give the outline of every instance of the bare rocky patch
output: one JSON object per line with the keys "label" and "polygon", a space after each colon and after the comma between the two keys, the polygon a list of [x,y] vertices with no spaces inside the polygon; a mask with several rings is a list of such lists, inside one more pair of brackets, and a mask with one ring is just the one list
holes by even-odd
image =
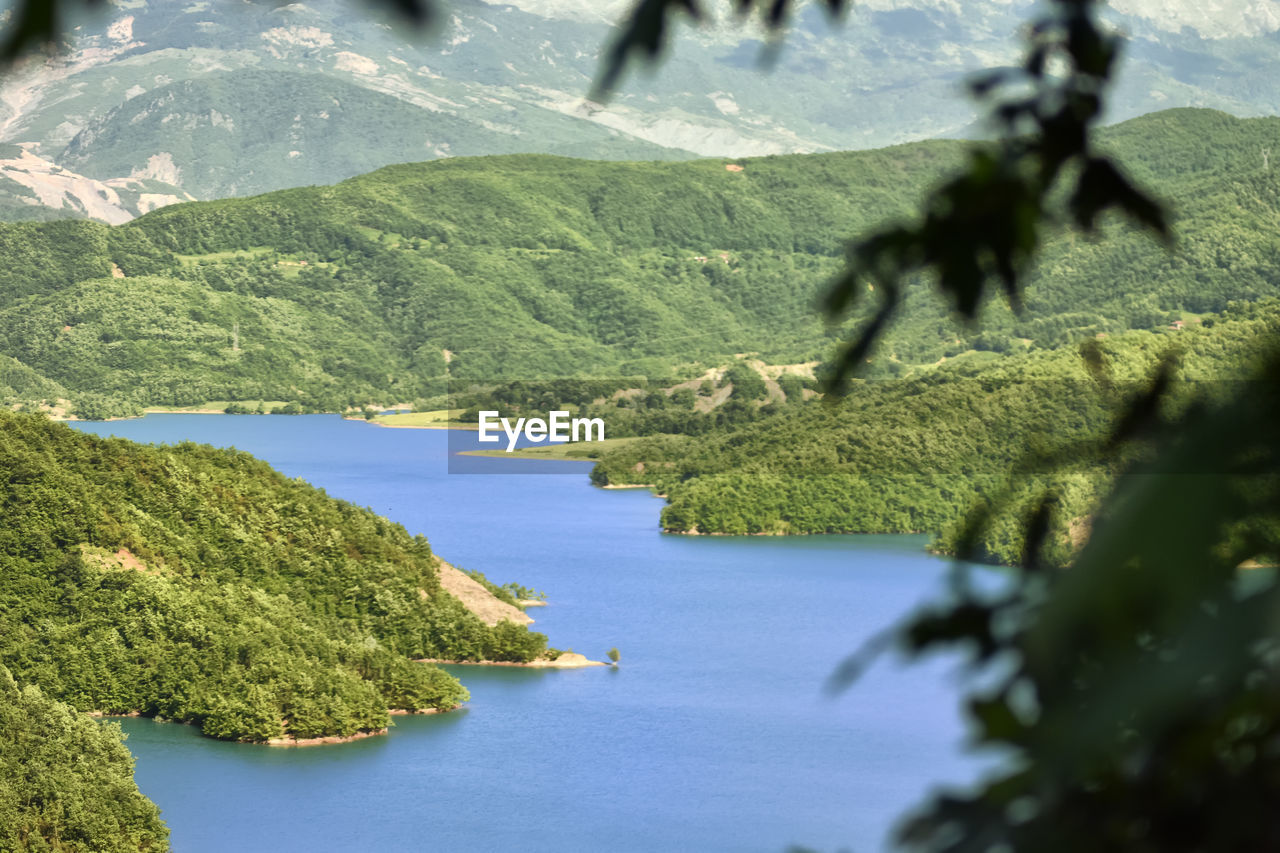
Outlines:
{"label": "bare rocky patch", "polygon": [[441,559],[438,566],[441,587],[448,593],[459,600],[468,610],[488,625],[494,626],[503,621],[509,621],[519,625],[529,625],[535,621],[518,608],[500,600],[481,584]]}

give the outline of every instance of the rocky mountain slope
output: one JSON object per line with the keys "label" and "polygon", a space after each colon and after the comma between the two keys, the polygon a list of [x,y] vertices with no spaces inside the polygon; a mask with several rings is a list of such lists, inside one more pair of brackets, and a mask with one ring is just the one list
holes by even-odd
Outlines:
{"label": "rocky mountain slope", "polygon": [[[614,20],[626,12],[626,2],[585,3],[581,0],[516,0],[515,4],[462,0],[447,3],[436,31],[415,39],[356,4],[327,0],[285,5],[179,0],[117,0],[76,28],[61,56],[27,63],[0,84],[0,138],[53,165],[38,168],[23,155],[0,163],[0,212],[8,218],[43,218],[47,211],[112,221],[188,194],[204,199],[335,181],[388,164],[448,156],[526,152],[617,159],[760,155],[865,148],[922,138],[973,134],[975,114],[959,91],[965,74],[1015,59],[1017,33],[1030,8],[1023,0],[873,0],[859,4],[842,27],[833,27],[816,7],[806,7],[770,68],[761,68],[763,43],[756,28],[729,20],[684,30],[657,75],[632,74],[608,106],[584,101]],[[1210,9],[1199,3],[1117,0],[1111,16],[1130,37],[1125,68],[1111,103],[1115,120],[1171,106],[1209,106],[1239,115],[1275,114],[1280,96],[1271,84],[1280,68],[1280,16],[1268,0],[1224,0]],[[55,167],[80,188],[59,195],[31,176]],[[127,197],[101,205],[94,180]]]}

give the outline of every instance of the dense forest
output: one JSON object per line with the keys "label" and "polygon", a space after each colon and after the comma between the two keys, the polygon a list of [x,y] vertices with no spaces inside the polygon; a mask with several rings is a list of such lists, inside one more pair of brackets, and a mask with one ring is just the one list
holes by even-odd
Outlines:
{"label": "dense forest", "polygon": [[98,851],[112,853],[168,850],[168,831],[160,819],[158,808],[139,793],[133,779],[133,759],[123,744],[119,726],[97,722],[64,703],[51,700],[36,686],[19,687],[5,667],[0,666],[0,729],[6,736],[0,740],[0,849],[7,851]]}
{"label": "dense forest", "polygon": [[[414,401],[440,394],[449,380],[529,379],[553,376],[692,375],[736,352],[752,351],[773,364],[826,357],[840,330],[824,328],[814,307],[853,232],[910,213],[928,185],[961,162],[965,143],[935,140],[874,151],[677,163],[604,163],[535,156],[464,158],[386,168],[332,187],[289,190],[249,199],[174,205],[117,228],[77,221],[0,227],[0,396],[15,403],[67,399],[83,418],[135,413],[147,405],[192,405],[212,401],[293,401],[300,409],[334,411],[353,405]],[[1135,230],[1113,223],[1097,243],[1064,234],[1050,242],[1025,292],[1025,314],[990,305],[977,329],[960,328],[923,280],[913,285],[899,320],[867,374],[894,377],[972,349],[1003,353],[1056,346],[1090,335],[1159,327],[1273,292],[1279,262],[1272,223],[1280,204],[1258,152],[1277,132],[1278,119],[1239,120],[1210,110],[1175,110],[1125,122],[1101,134],[1104,143],[1170,203],[1181,243],[1172,255]]]}
{"label": "dense forest", "polygon": [[[391,711],[446,711],[467,700],[469,694],[453,676],[416,658],[527,661],[550,653],[544,636],[507,621],[490,627],[440,586],[437,558],[424,537],[276,471],[242,452],[189,444],[156,448],[80,433],[35,414],[0,414],[0,647],[0,850],[164,851],[168,835],[155,806],[139,793],[132,779],[133,764],[116,725],[98,723],[82,712],[139,714],[197,725],[207,736],[251,742],[349,736],[387,729]],[[531,591],[514,582],[500,587],[484,581],[503,601]]]}
{"label": "dense forest", "polygon": [[0,660],[17,682],[80,710],[151,715],[195,724],[212,737],[259,742],[281,737],[304,738],[381,730],[388,725],[388,709],[447,710],[468,698],[464,687],[441,669],[412,662],[421,658],[528,661],[546,652],[546,637],[507,621],[490,628],[440,587],[437,562],[425,538],[408,534],[402,527],[280,474],[244,453],[189,444],[156,448],[82,434],[34,415],[0,414],[0,464],[8,474],[0,488]]}
{"label": "dense forest", "polygon": [[[1227,312],[1181,328],[1089,339],[1089,345],[1033,352],[1002,358],[973,356],[897,381],[861,380],[842,399],[806,399],[806,395],[789,395],[790,402],[765,404],[758,390],[732,410],[733,393],[721,410],[699,415],[695,405],[685,407],[684,418],[703,426],[631,441],[604,451],[591,476],[600,485],[650,484],[669,498],[660,523],[668,531],[732,534],[928,532],[942,535],[936,547],[951,551],[960,525],[974,507],[1001,495],[1011,481],[1017,484],[1006,505],[987,525],[979,554],[995,561],[1014,562],[1020,558],[1026,509],[1050,486],[1059,493],[1059,531],[1048,544],[1047,558],[1066,563],[1085,536],[1096,501],[1107,492],[1119,460],[1102,458],[1096,442],[1111,430],[1165,357],[1176,357],[1178,385],[1188,390],[1247,378],[1249,367],[1280,328],[1280,303],[1273,299],[1231,306]],[[655,412],[675,407],[675,393],[647,395],[666,400]],[[644,398],[633,398],[623,411],[644,411]],[[656,423],[679,421],[666,413]]]}

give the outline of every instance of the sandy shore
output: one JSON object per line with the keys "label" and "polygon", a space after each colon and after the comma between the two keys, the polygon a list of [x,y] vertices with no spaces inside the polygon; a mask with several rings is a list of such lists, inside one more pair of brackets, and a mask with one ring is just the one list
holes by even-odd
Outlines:
{"label": "sandy shore", "polygon": [[578,668],[609,665],[602,662],[589,660],[583,655],[577,653],[567,652],[552,660],[541,659],[529,662],[493,661],[474,661],[431,659],[419,659],[420,663],[486,666],[497,666],[531,668]]}
{"label": "sandy shore", "polygon": [[363,417],[352,417],[344,417],[349,420],[363,421],[375,426],[393,429],[432,429],[477,431],[477,426],[473,424],[467,424],[455,422],[444,422],[420,424],[403,424],[379,422],[375,420],[365,421]]}
{"label": "sandy shore", "polygon": [[658,487],[654,484],[608,484],[597,487],[606,490],[636,490],[641,489],[650,490],[655,498],[666,499],[669,495],[657,491]]}
{"label": "sandy shore", "polygon": [[462,703],[447,709],[441,709],[431,708],[412,711],[405,709],[388,709],[389,715],[396,716],[419,715],[431,715],[445,713],[458,710],[464,707]]}
{"label": "sandy shore", "polygon": [[[478,423],[464,422],[455,419],[465,411],[461,409],[442,409],[422,411],[408,411],[406,407],[401,407],[389,414],[379,413],[367,422],[380,427],[414,429],[445,429],[478,430]],[[344,417],[351,420],[364,420],[363,412],[344,412]]]}
{"label": "sandy shore", "polygon": [[265,745],[275,747],[310,746],[344,743],[387,734],[388,728],[383,728],[378,730],[364,731],[347,736],[326,736],[311,738],[300,738],[289,737],[273,738],[266,741]]}

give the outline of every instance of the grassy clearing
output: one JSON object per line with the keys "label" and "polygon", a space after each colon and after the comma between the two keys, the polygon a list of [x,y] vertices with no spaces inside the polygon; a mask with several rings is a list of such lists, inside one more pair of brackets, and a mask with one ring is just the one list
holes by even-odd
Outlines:
{"label": "grassy clearing", "polygon": [[[219,400],[221,401],[210,401],[200,404],[182,407],[146,407],[143,411],[147,414],[178,413],[222,413],[234,401]],[[271,400],[260,401],[256,400],[235,402],[252,410],[261,405],[268,414],[273,408],[286,406],[289,401]]]}
{"label": "grassy clearing", "polygon": [[504,450],[478,450],[464,451],[459,455],[488,456],[510,458],[574,460],[581,461],[596,460],[605,450],[616,449],[637,440],[641,437],[631,436],[588,442],[570,442],[517,449],[509,453]]}
{"label": "grassy clearing", "polygon": [[474,423],[467,423],[456,420],[463,410],[459,409],[442,409],[399,414],[377,415],[371,421],[382,426],[397,428],[439,429],[460,429],[475,430],[478,426]]}
{"label": "grassy clearing", "polygon": [[275,250],[271,247],[264,246],[245,249],[229,250],[196,255],[176,254],[177,258],[185,265],[194,265],[204,262],[214,263],[236,259],[261,257],[270,254]]}

